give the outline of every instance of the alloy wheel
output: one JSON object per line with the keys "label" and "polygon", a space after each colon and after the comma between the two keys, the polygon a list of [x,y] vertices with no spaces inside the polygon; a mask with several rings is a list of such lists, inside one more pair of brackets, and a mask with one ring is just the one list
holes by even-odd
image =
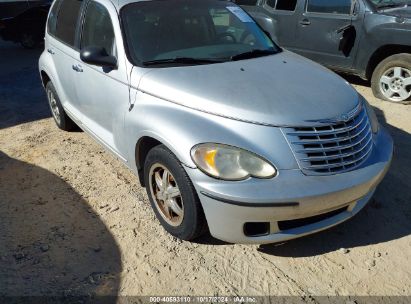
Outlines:
{"label": "alloy wheel", "polygon": [[170,171],[164,166],[156,162],[151,168],[149,174],[149,179],[150,192],[155,205],[161,216],[168,224],[174,227],[180,226],[184,217],[184,205],[180,190],[174,177]]}
{"label": "alloy wheel", "polygon": [[62,123],[61,122],[61,118],[60,111],[58,107],[56,99],[54,94],[53,91],[49,90],[48,91],[47,93],[48,99],[52,113],[53,116],[57,123],[58,124]]}
{"label": "alloy wheel", "polygon": [[388,99],[394,102],[402,102],[406,100],[411,97],[411,71],[407,69],[400,67],[393,67],[386,71],[383,75],[380,80],[380,89],[383,95]]}

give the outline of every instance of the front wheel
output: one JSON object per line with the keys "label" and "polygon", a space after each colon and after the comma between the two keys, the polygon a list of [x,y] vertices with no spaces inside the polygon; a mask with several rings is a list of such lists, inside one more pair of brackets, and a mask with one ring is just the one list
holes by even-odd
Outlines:
{"label": "front wheel", "polygon": [[378,98],[392,102],[407,104],[411,103],[411,54],[398,54],[389,57],[384,60],[376,67],[371,80],[371,84],[374,95]]}
{"label": "front wheel", "polygon": [[206,222],[200,201],[190,179],[181,164],[173,153],[164,146],[160,145],[151,150],[147,156],[144,169],[146,190],[151,204],[157,218],[168,233],[182,240],[192,240],[202,235],[206,228]]}

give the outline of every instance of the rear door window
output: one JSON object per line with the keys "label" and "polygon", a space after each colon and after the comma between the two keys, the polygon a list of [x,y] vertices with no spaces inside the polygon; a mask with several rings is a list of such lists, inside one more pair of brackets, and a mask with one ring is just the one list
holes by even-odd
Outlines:
{"label": "rear door window", "polygon": [[277,10],[288,11],[295,11],[296,6],[297,4],[297,0],[267,0],[266,3],[266,5],[272,8]]}
{"label": "rear door window", "polygon": [[307,8],[307,12],[319,13],[334,14],[347,14],[347,15],[351,14],[352,6],[352,0],[308,0]]}
{"label": "rear door window", "polygon": [[257,5],[257,1],[259,0],[235,0],[234,3],[237,3],[235,4],[240,5],[253,6]]}
{"label": "rear door window", "polygon": [[297,4],[297,0],[277,0],[276,9],[277,10],[291,11],[295,11],[295,9]]}
{"label": "rear door window", "polygon": [[82,4],[82,0],[62,0],[57,18],[57,21],[55,35],[58,39],[70,46],[74,48],[75,42],[76,30],[80,12]]}

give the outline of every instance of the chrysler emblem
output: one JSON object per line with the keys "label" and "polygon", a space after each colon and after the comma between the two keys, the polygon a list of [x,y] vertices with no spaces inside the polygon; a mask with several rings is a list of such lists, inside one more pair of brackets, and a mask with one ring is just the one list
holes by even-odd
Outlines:
{"label": "chrysler emblem", "polygon": [[343,114],[342,116],[341,114],[340,121],[344,122],[348,122],[350,119],[349,115],[347,114]]}

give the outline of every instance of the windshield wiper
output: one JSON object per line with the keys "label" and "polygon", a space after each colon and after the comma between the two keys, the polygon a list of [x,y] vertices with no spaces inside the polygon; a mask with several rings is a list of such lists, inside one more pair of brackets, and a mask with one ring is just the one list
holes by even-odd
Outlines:
{"label": "windshield wiper", "polygon": [[377,3],[377,7],[378,9],[382,9],[393,8],[400,7],[408,5],[408,3],[407,1],[403,2],[398,2],[390,1],[389,3],[381,4],[384,1],[382,0]]}
{"label": "windshield wiper", "polygon": [[379,6],[378,5],[378,9],[382,9],[393,8],[405,6],[407,4],[402,4],[396,3],[398,4],[387,4]]}
{"label": "windshield wiper", "polygon": [[175,64],[173,63],[182,64],[202,64],[219,63],[223,61],[215,59],[207,58],[201,58],[181,57],[177,57],[175,58],[160,59],[156,60],[144,61],[143,64],[145,66],[159,65],[166,64]]}
{"label": "windshield wiper", "polygon": [[268,50],[254,49],[254,50],[246,52],[231,56],[230,59],[230,60],[234,61],[238,60],[255,58],[260,57],[272,55],[277,53],[277,51],[273,50]]}

